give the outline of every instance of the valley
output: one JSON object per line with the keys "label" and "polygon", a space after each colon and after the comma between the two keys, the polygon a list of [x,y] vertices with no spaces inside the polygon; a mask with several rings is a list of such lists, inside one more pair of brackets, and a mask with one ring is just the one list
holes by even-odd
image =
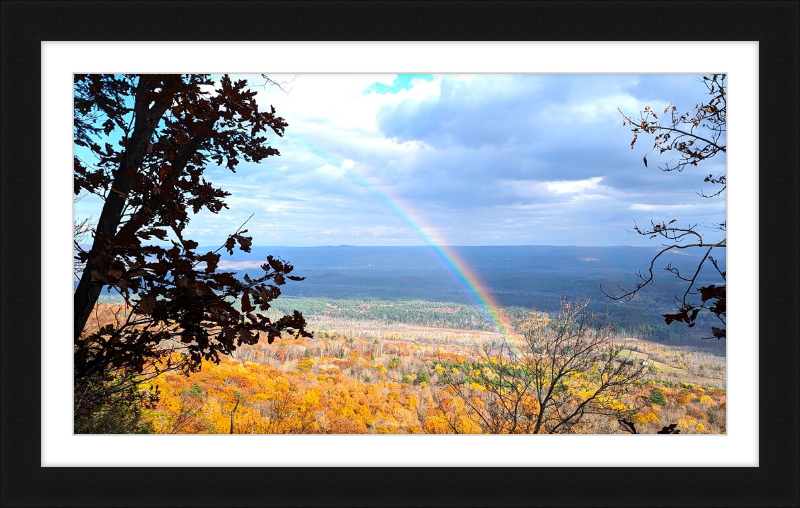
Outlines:
{"label": "valley", "polygon": [[[157,433],[449,433],[530,432],[531,427],[517,427],[516,420],[524,421],[539,410],[530,384],[530,357],[523,332],[535,322],[557,316],[569,302],[585,302],[585,311],[608,325],[607,351],[614,352],[603,368],[600,356],[553,384],[565,408],[581,408],[587,397],[597,406],[566,428],[571,433],[626,433],[617,416],[624,415],[639,433],[653,433],[672,423],[682,433],[725,433],[726,381],[725,341],[703,339],[704,327],[666,326],[660,314],[671,309],[673,294],[681,287],[668,277],[629,302],[608,300],[599,287],[631,282],[631,267],[643,264],[653,249],[548,246],[458,248],[458,255],[474,266],[473,286],[468,286],[427,247],[377,248],[343,246],[312,248],[254,248],[249,260],[268,252],[296,265],[295,273],[306,278],[280,286],[282,294],[265,314],[273,320],[296,310],[302,313],[314,338],[284,337],[269,345],[264,338],[256,345],[240,347],[217,364],[204,360],[201,370],[187,376],[175,371],[163,373],[143,387],[158,392],[158,403],[143,412],[144,430]],[[626,392],[593,399],[609,367],[641,370]],[[511,396],[516,402],[512,428],[503,421],[490,422],[486,415],[504,413],[490,406]],[[127,315],[121,298],[104,294],[98,315],[113,319]],[[252,262],[237,254],[227,261],[237,277],[257,274]],[[543,424],[538,432],[564,432],[555,421]],[[506,362],[512,369],[501,368],[487,378],[485,373]],[[505,384],[520,392],[509,395]],[[550,361],[562,362],[563,353]]]}
{"label": "valley", "polygon": [[[365,301],[286,298],[281,305],[303,309],[315,336],[312,340],[285,338],[269,345],[264,341],[254,346],[244,346],[219,364],[205,362],[201,371],[188,377],[175,373],[164,374],[155,381],[162,391],[159,406],[146,414],[156,433],[477,433],[485,431],[473,413],[451,393],[443,370],[486,360],[485,350],[499,347],[504,338],[497,332],[479,328],[479,309],[441,302]],[[623,402],[637,408],[631,419],[640,433],[654,432],[674,422],[682,433],[725,433],[726,376],[724,351],[699,344],[690,348],[617,335],[612,339],[621,349],[620,360],[646,361],[645,374]],[[618,433],[622,431],[616,419],[592,415],[578,432],[595,433]],[[657,403],[650,400],[653,393],[665,394]],[[516,321],[522,318],[522,309],[516,309]],[[432,322],[439,318],[441,326],[421,324]]]}

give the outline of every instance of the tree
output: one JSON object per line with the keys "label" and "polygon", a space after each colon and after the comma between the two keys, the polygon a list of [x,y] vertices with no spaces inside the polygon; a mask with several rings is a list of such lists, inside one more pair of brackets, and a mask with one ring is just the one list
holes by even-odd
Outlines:
{"label": "tree", "polygon": [[140,387],[141,381],[134,373],[105,372],[85,378],[75,385],[73,422],[75,434],[97,433],[108,434],[116,434],[151,433],[152,425],[142,421],[142,409],[153,409],[159,395],[158,386]]}
{"label": "tree", "polygon": [[[686,226],[673,225],[678,221],[674,220],[651,221],[648,227],[635,226],[634,231],[640,235],[667,240],[661,250],[653,257],[645,274],[637,273],[639,280],[631,290],[618,286],[620,293],[612,294],[602,290],[605,295],[614,300],[630,300],[642,289],[655,281],[654,268],[660,257],[668,251],[693,249],[703,253],[700,262],[689,273],[669,264],[664,268],[685,284],[685,292],[674,297],[677,311],[663,315],[666,323],[682,322],[693,328],[701,312],[716,319],[721,326],[711,326],[712,335],[718,339],[726,338],[726,272],[712,254],[714,249],[726,249],[726,221],[711,226],[712,234],[700,232],[697,224]],[[697,103],[691,111],[679,112],[677,106],[669,105],[662,110],[666,120],[660,120],[654,110],[646,106],[637,120],[621,112],[624,125],[629,125],[634,136],[631,145],[632,149],[640,135],[653,135],[653,147],[643,158],[644,166],[648,166],[647,155],[653,152],[677,154],[677,161],[660,164],[661,171],[681,171],[726,152],[726,74],[714,74],[701,78],[709,97],[706,102]],[[726,192],[726,175],[724,171],[704,176],[704,182],[712,185],[714,190],[709,193],[702,191],[697,193],[707,199],[724,197]],[[719,283],[698,286],[698,278],[705,266],[719,278]]]}
{"label": "tree", "polygon": [[189,390],[182,390],[178,395],[177,400],[176,415],[170,422],[167,432],[172,434],[193,433],[201,433],[205,426],[201,417],[201,413],[204,402],[205,392],[196,380]]}
{"label": "tree", "polygon": [[577,303],[563,302],[559,313],[552,317],[534,313],[521,325],[522,341],[519,353],[495,353],[485,346],[482,360],[444,367],[437,365],[440,379],[448,385],[451,396],[456,397],[485,433],[573,433],[588,425],[590,415],[601,415],[616,420],[628,415],[634,410],[622,401],[628,391],[642,376],[644,367],[641,363],[627,360],[622,354],[622,348],[611,341],[612,328],[587,311],[588,301]]}
{"label": "tree", "polygon": [[[207,165],[212,163],[234,171],[242,161],[257,162],[280,153],[266,143],[268,130],[281,137],[287,124],[273,109],[261,111],[245,80],[233,81],[225,74],[216,86],[208,75],[75,75],[74,80],[74,193],[92,193],[103,199],[102,213],[93,228],[92,246],[86,251],[79,244],[76,260],[83,268],[74,296],[74,367],[76,384],[113,373],[134,374],[137,381],[176,368],[186,373],[199,370],[203,360],[218,362],[221,355],[229,355],[241,344],[255,344],[263,333],[271,343],[283,333],[311,337],[299,312],[272,319],[263,314],[280,294],[280,285],[303,278],[290,275],[294,267],[284,261],[268,255],[260,277],[237,279],[232,272],[217,271],[223,247],[231,255],[235,247],[249,253],[252,240],[240,226],[218,250],[197,253],[198,243],[183,236],[191,215],[204,209],[216,214],[227,206],[224,200],[229,194],[203,178]],[[126,303],[114,319],[86,328],[103,287],[120,294]]]}
{"label": "tree", "polygon": [[654,390],[649,394],[649,399],[652,403],[663,406],[667,403],[666,397],[662,391],[658,390]]}

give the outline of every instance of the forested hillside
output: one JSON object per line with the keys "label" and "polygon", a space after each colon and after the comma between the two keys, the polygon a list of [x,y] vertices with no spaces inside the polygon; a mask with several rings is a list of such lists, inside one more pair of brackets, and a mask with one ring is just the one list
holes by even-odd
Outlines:
{"label": "forested hillside", "polygon": [[[161,391],[161,402],[144,416],[154,433],[479,433],[488,431],[464,401],[453,395],[444,381],[444,370],[468,369],[479,356],[479,344],[500,342],[495,334],[429,328],[371,327],[366,322],[364,329],[346,332],[320,331],[315,340],[304,339],[284,341],[272,346],[260,345],[246,347],[218,365],[206,362],[200,372],[189,377],[169,372],[153,381]],[[725,433],[725,362],[723,357],[631,339],[622,340],[626,357],[649,360],[650,369],[623,402],[637,409],[630,418],[640,433],[652,433],[674,422],[681,433]],[[613,417],[593,417],[578,431],[589,433],[619,433],[625,431]],[[575,376],[571,381],[574,398],[581,398],[582,384],[592,384],[591,376]]]}
{"label": "forested hillside", "polygon": [[[284,339],[270,345],[264,342],[239,348],[231,358],[218,363],[204,362],[201,371],[187,376],[177,372],[166,372],[141,386],[158,395],[158,401],[142,412],[140,432],[173,433],[482,433],[495,431],[481,416],[480,408],[489,401],[486,390],[494,389],[480,373],[514,360],[503,350],[507,338],[478,326],[464,326],[481,316],[456,305],[420,301],[372,303],[315,299],[301,301],[316,338]],[[614,365],[630,364],[643,370],[627,393],[603,401],[603,411],[588,414],[569,432],[592,433],[620,433],[626,430],[618,420],[624,419],[640,433],[651,433],[673,423],[681,433],[725,433],[725,359],[710,348],[706,352],[614,335],[612,341],[620,351]],[[595,391],[602,375],[596,366],[567,375],[557,386],[567,403],[579,403]],[[100,314],[109,317],[124,315],[116,305],[102,305]],[[520,396],[519,402],[537,408],[530,394]],[[473,380],[453,382],[454,376],[471,375]],[[512,344],[518,355],[526,345],[522,341]],[[520,323],[526,315],[519,309],[513,321]],[[440,326],[426,326],[427,320],[436,320]],[[457,390],[469,390],[468,396],[459,396]],[[540,432],[552,431],[545,425]]]}

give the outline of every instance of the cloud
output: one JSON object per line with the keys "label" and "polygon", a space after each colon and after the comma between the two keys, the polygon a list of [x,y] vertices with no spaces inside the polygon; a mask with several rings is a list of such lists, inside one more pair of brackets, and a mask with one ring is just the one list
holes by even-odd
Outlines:
{"label": "cloud", "polygon": [[622,126],[622,112],[635,115],[646,104],[661,108],[670,103],[691,108],[704,94],[694,75],[357,75],[269,76],[279,82],[294,79],[289,94],[270,86],[258,89],[257,99],[262,108],[272,105],[289,124],[284,136],[268,140],[283,154],[258,165],[243,163],[235,174],[212,167],[208,172],[210,179],[232,193],[224,222],[199,217],[192,223],[210,238],[256,212],[248,226],[258,241],[288,245],[344,244],[419,244],[425,242],[412,218],[435,230],[436,235],[453,244],[632,244],[639,240],[628,234],[635,220],[646,222],[662,213],[688,220],[693,216],[709,223],[724,220],[725,201],[700,198],[695,192],[703,189],[703,175],[725,171],[724,156],[705,162],[702,172],[664,173],[656,168],[669,158],[648,154],[649,169],[641,161],[651,148],[642,137],[632,151],[630,128]]}
{"label": "cloud", "polygon": [[569,194],[580,193],[588,189],[593,189],[597,188],[600,181],[602,181],[602,177],[594,177],[589,179],[568,181],[561,180],[557,181],[543,182],[549,191],[559,194]]}
{"label": "cloud", "polygon": [[697,205],[687,204],[647,204],[635,203],[629,206],[631,210],[640,211],[667,211],[671,212],[680,211],[693,211],[697,209]]}

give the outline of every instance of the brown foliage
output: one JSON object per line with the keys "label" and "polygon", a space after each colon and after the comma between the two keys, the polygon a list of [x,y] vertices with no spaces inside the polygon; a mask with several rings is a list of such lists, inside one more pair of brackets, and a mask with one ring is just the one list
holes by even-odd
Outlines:
{"label": "brown foliage", "polygon": [[[89,192],[105,200],[89,251],[79,250],[76,258],[84,267],[74,298],[75,319],[74,342],[76,379],[117,368],[141,374],[154,370],[182,369],[187,372],[199,369],[203,359],[218,362],[221,355],[230,355],[239,345],[256,343],[263,334],[271,342],[285,331],[296,336],[310,336],[303,317],[297,312],[272,320],[263,314],[288,280],[303,280],[292,275],[293,266],[270,255],[262,266],[263,276],[239,280],[230,272],[216,271],[222,248],[232,255],[234,247],[249,253],[252,240],[244,230],[234,232],[217,251],[197,252],[198,243],[183,236],[191,215],[203,209],[216,213],[227,207],[224,200],[228,193],[206,181],[202,174],[209,163],[235,170],[242,161],[257,162],[280,153],[266,143],[266,132],[282,135],[287,123],[271,109],[262,112],[244,80],[234,82],[225,74],[216,88],[207,75],[75,75],[75,145],[90,152],[96,161],[90,164],[76,155],[74,161],[75,194]],[[129,309],[128,315],[86,334],[84,329],[103,287],[122,295]]]}

